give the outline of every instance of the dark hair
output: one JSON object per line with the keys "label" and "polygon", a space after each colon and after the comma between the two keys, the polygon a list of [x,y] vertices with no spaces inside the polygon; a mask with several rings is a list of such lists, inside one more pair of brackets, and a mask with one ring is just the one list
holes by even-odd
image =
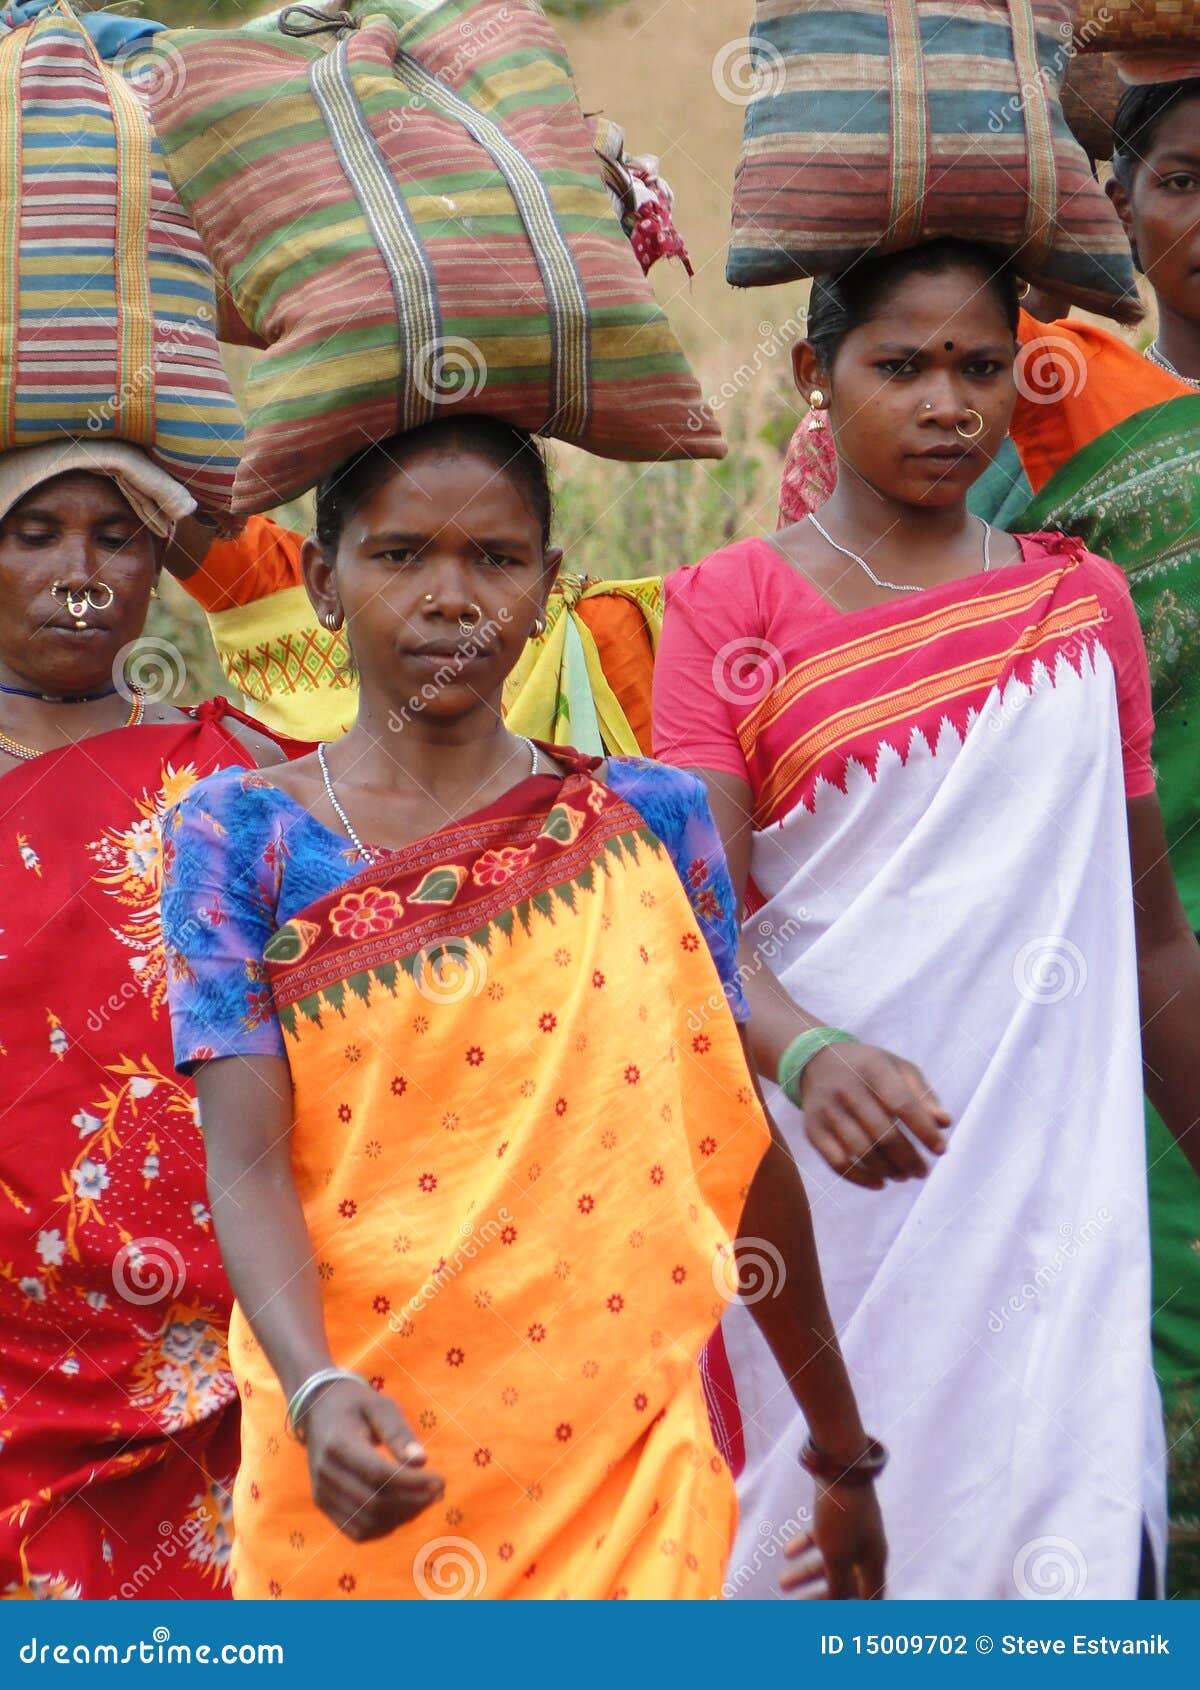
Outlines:
{"label": "dark hair", "polygon": [[1112,126],[1115,148],[1112,162],[1114,178],[1128,193],[1137,168],[1152,144],[1158,127],[1169,112],[1182,100],[1200,96],[1200,78],[1168,83],[1156,83],[1125,88],[1119,100]]}
{"label": "dark hair", "polygon": [[810,296],[807,339],[811,342],[825,371],[829,371],[842,341],[853,330],[874,317],[892,290],[915,275],[939,275],[955,268],[971,268],[985,278],[1002,307],[1010,330],[1015,334],[1020,316],[1016,277],[1006,256],[982,245],[947,237],[877,257],[865,258],[837,276],[815,278]]}
{"label": "dark hair", "polygon": [[541,530],[543,547],[549,546],[553,512],[547,460],[539,442],[526,431],[491,416],[471,415],[435,420],[372,445],[347,460],[317,485],[315,535],[322,548],[335,552],[348,519],[383,479],[411,452],[427,450],[446,456],[468,451],[484,456],[499,471],[517,482]]}

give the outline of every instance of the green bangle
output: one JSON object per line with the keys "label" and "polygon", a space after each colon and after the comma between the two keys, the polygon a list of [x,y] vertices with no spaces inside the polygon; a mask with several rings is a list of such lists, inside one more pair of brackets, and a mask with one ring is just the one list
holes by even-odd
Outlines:
{"label": "green bangle", "polygon": [[800,1108],[800,1080],[807,1065],[817,1053],[835,1044],[858,1042],[854,1035],[836,1028],[826,1026],[812,1028],[797,1036],[787,1047],[779,1063],[777,1075],[778,1084],[786,1096],[796,1107]]}

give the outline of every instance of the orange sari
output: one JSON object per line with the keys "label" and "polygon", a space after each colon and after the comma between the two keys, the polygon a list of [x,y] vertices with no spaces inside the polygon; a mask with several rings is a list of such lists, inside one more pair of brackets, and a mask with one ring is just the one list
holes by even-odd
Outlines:
{"label": "orange sari", "polygon": [[702,1598],[719,1596],[736,1518],[733,1482],[712,1441],[697,1360],[730,1296],[731,1239],[768,1134],[714,962],[666,849],[637,813],[576,758],[568,779],[528,779],[492,806],[369,866],[276,931],[265,954],[295,1088],[294,1171],[317,1261],[333,1355],[400,1403],[448,1486],[442,1503],[380,1543],[353,1544],[312,1504],[304,1450],[283,1435],[284,1400],[272,1370],[238,1311],[230,1347],[244,1405],[242,1465],[235,1492],[235,1596]]}

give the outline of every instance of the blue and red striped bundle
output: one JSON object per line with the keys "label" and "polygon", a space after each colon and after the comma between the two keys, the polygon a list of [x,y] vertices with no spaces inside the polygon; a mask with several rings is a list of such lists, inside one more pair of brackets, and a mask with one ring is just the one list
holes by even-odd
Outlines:
{"label": "blue and red striped bundle", "polygon": [[116,438],[141,447],[210,511],[228,510],[243,435],[242,421],[220,360],[212,270],[203,247],[175,194],[140,98],[120,74],[102,63],[87,33],[64,1],[0,40],[0,451],[73,437]]}

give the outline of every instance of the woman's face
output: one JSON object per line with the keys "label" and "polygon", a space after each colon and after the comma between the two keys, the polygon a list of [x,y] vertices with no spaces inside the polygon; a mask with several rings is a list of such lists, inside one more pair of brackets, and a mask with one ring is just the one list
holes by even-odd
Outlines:
{"label": "woman's face", "polygon": [[1140,267],[1155,290],[1158,300],[1189,322],[1200,324],[1200,97],[1190,96],[1181,100],[1163,117],[1137,165],[1128,191],[1112,181],[1108,189],[1138,256]]}
{"label": "woman's face", "polygon": [[[122,648],[142,633],[157,572],[159,541],[140,521],[110,478],[74,471],[44,482],[15,505],[0,522],[0,664],[21,683],[50,694],[98,691],[113,684],[113,667]],[[51,592],[55,582],[70,588],[107,587],[112,591],[112,603],[100,611],[89,606],[80,619],[69,614],[65,596]]]}
{"label": "woman's face", "polygon": [[466,445],[445,449],[433,445],[410,452],[377,484],[347,520],[333,565],[311,541],[305,548],[305,573],[319,615],[330,609],[344,614],[352,652],[363,683],[380,689],[390,702],[435,720],[452,721],[484,707],[497,710],[503,682],[516,663],[545,604],[561,553],[544,551],[541,526],[518,480]]}
{"label": "woman's face", "polygon": [[822,370],[808,342],[797,347],[794,361],[798,388],[806,395],[814,386],[825,390],[839,458],[885,496],[905,505],[939,509],[960,502],[999,449],[1006,434],[1015,401],[1013,373],[1015,342],[996,292],[974,267],[963,267],[901,280],[883,297],[874,316],[845,335],[829,371]]}

